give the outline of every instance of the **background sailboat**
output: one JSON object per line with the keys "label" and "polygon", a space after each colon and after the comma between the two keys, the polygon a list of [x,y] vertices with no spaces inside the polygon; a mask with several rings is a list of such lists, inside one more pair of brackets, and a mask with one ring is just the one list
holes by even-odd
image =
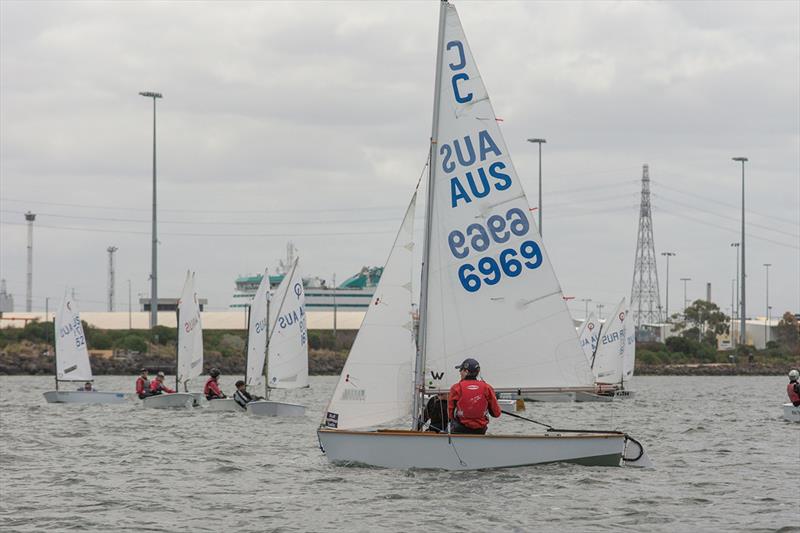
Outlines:
{"label": "background sailboat", "polygon": [[[182,291],[177,313],[177,354],[175,387],[176,393],[170,394],[162,394],[148,397],[143,400],[143,406],[151,408],[190,407],[196,404],[198,400],[196,394],[188,392],[188,384],[190,380],[200,376],[202,372],[203,358],[202,325],[195,287],[195,274],[188,271]],[[182,384],[184,391],[180,390]]]}
{"label": "background sailboat", "polygon": [[[260,323],[269,325],[266,352],[266,399],[247,404],[247,412],[257,416],[304,416],[305,406],[292,403],[269,400],[271,389],[294,389],[308,386],[308,339],[305,306],[305,294],[299,267],[299,258],[296,258],[289,271],[284,277],[276,292],[274,317],[271,309],[270,300],[266,299],[266,314],[254,316],[251,309],[250,331]],[[251,353],[248,348],[248,373],[256,371],[256,365],[265,360],[255,351]],[[259,351],[265,345],[261,343],[264,336],[260,334],[253,337],[252,341]],[[254,358],[252,371],[250,359],[252,354]]]}
{"label": "background sailboat", "polygon": [[[593,388],[594,380],[580,345],[560,288],[530,214],[529,205],[515,173],[482,80],[473,59],[454,5],[441,1],[434,106],[420,304],[419,332],[413,366],[409,365],[409,353],[372,340],[371,353],[352,351],[317,436],[325,453],[334,462],[366,464],[385,467],[463,469],[494,468],[561,461],[600,465],[619,465],[629,438],[621,432],[555,433],[532,435],[457,435],[420,432],[424,393],[445,390],[457,379],[454,367],[467,357],[477,357],[487,380],[501,391],[544,390]],[[372,325],[372,313],[383,319],[381,294],[386,276],[395,283],[404,280],[392,274],[396,253],[401,256],[409,218],[408,211],[363,324]],[[362,427],[388,423],[411,408],[411,430],[362,431]],[[400,312],[406,304],[397,297],[397,311],[387,329],[403,337]],[[390,350],[384,373],[372,362]],[[413,369],[413,380],[405,369]]]}
{"label": "background sailboat", "polygon": [[48,403],[89,403],[93,404],[108,403],[119,403],[124,401],[125,397],[124,393],[112,392],[74,390],[59,390],[59,383],[70,383],[73,388],[75,383],[93,382],[93,377],[84,332],[76,303],[66,293],[54,318],[56,371],[55,376],[56,391],[45,391],[44,396]]}

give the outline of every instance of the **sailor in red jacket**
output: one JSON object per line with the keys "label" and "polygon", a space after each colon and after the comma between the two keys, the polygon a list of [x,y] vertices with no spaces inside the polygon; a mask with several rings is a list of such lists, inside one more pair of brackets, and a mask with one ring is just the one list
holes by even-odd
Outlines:
{"label": "sailor in red jacket", "polygon": [[176,391],[164,385],[165,374],[162,372],[158,372],[156,378],[150,382],[150,391],[152,395],[160,394],[165,393],[171,394],[176,392]]}
{"label": "sailor in red jacket", "polygon": [[800,406],[800,383],[798,383],[798,378],[800,378],[800,372],[794,369],[789,372],[789,376],[790,382],[787,386],[787,393],[789,397],[790,402],[795,406]]}
{"label": "sailor in red jacket", "polygon": [[489,423],[487,413],[496,418],[502,414],[494,390],[487,382],[477,380],[480,369],[479,363],[475,359],[467,358],[456,368],[460,370],[461,381],[451,386],[448,401],[448,414],[451,421],[451,433],[485,434]]}
{"label": "sailor in red jacket", "polygon": [[219,399],[226,398],[226,395],[222,393],[218,383],[218,378],[220,375],[220,371],[216,368],[212,368],[209,373],[209,377],[204,386],[204,394],[207,400]]}
{"label": "sailor in red jacket", "polygon": [[136,393],[139,398],[142,399],[151,395],[150,390],[150,385],[148,377],[148,370],[143,368],[140,372],[140,376],[136,379]]}

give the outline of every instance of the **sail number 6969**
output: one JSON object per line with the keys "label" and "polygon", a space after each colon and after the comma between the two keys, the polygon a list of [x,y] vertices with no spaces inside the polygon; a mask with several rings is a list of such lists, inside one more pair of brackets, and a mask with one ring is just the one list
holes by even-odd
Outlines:
{"label": "sail number 6969", "polygon": [[483,284],[494,285],[500,282],[503,276],[512,277],[517,277],[526,269],[535,269],[540,267],[542,263],[542,256],[541,249],[535,241],[527,240],[520,245],[519,250],[512,248],[503,249],[500,253],[498,259],[490,256],[484,257],[478,261],[477,266],[466,262],[458,268],[458,278],[464,289],[469,292],[477,292]]}

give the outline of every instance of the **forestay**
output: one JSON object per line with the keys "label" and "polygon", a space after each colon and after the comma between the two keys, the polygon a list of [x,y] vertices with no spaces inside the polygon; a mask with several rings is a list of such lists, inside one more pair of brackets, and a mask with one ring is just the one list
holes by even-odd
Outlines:
{"label": "forestay", "polygon": [[411,415],[413,373],[412,364],[415,354],[415,347],[412,314],[413,223],[416,199],[416,193],[411,201],[386,263],[378,285],[352,347],[327,410],[325,425],[330,428],[351,429],[377,425]]}
{"label": "forestay", "polygon": [[246,379],[247,387],[253,387],[263,383],[263,376],[266,353],[268,331],[267,320],[267,305],[269,286],[269,277],[266,270],[252,302],[250,306],[248,332]]}
{"label": "forestay", "polygon": [[203,361],[203,346],[201,316],[196,294],[194,273],[188,271],[178,306],[178,319],[179,323],[178,338],[177,381],[184,384],[193,378],[199,377],[202,373]]}
{"label": "forestay", "polygon": [[595,314],[592,312],[583,323],[579,332],[579,338],[581,347],[587,360],[590,364],[595,353],[600,331],[600,325],[596,318]]}
{"label": "forestay", "polygon": [[607,319],[601,331],[593,367],[597,381],[603,383],[619,383],[622,379],[622,369],[626,340],[624,322],[626,314],[626,303],[624,297],[618,305],[611,316]]}
{"label": "forestay", "polygon": [[267,364],[268,384],[269,388],[296,388],[308,386],[308,340],[304,289],[297,258],[276,291],[278,304],[274,319],[270,318],[271,331],[268,348]]}
{"label": "forestay", "polygon": [[431,157],[432,183],[429,230],[427,292],[422,301],[421,334],[426,364],[424,382],[426,389],[447,389],[459,376],[453,368],[468,356],[480,361],[483,377],[497,389],[508,390],[565,387],[593,387],[594,381],[546,250],[530,212],[530,206],[508,152],[485,87],[473,57],[454,6],[445,3],[445,15],[438,89],[438,123],[435,115]]}
{"label": "forestay", "polygon": [[86,340],[76,303],[71,298],[66,294],[55,317],[55,332],[56,364],[57,380],[72,381],[89,381],[93,380]]}
{"label": "forestay", "polygon": [[629,381],[634,375],[635,355],[635,343],[636,339],[635,330],[635,326],[633,322],[632,315],[629,308],[625,309],[625,317],[623,321],[623,326],[625,338],[625,344],[622,365],[622,383]]}

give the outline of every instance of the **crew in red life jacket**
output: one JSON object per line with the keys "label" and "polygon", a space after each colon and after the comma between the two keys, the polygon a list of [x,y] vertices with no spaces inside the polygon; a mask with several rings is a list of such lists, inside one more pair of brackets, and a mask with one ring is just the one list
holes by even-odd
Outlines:
{"label": "crew in red life jacket", "polygon": [[221,399],[226,398],[226,395],[222,393],[218,383],[218,378],[221,372],[216,368],[212,368],[209,373],[209,377],[204,386],[204,393],[207,400]]}
{"label": "crew in red life jacket", "polygon": [[451,421],[451,433],[485,434],[489,423],[487,413],[496,418],[502,414],[494,390],[487,382],[477,380],[480,369],[479,363],[475,359],[467,358],[456,368],[460,370],[461,381],[453,385],[450,389],[448,400],[448,414]]}
{"label": "crew in red life jacket", "polygon": [[140,374],[136,381],[136,393],[139,398],[142,399],[151,395],[150,390],[150,382],[148,378],[148,370],[143,368],[140,372]]}
{"label": "crew in red life jacket", "polygon": [[791,403],[795,406],[800,406],[800,383],[797,382],[800,377],[800,371],[792,369],[789,373],[789,378],[790,382],[787,386],[787,393],[789,397]]}
{"label": "crew in red life jacket", "polygon": [[165,393],[171,394],[176,392],[176,391],[164,385],[165,374],[162,372],[158,372],[156,378],[150,382],[150,389],[151,395],[155,395]]}

